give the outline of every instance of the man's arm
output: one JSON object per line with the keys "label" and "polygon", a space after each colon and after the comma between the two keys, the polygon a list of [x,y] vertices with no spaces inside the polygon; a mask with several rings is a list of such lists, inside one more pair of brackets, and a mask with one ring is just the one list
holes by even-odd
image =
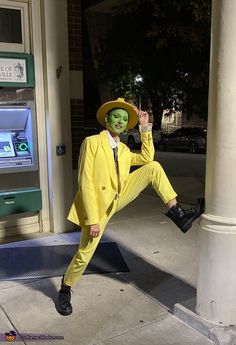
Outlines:
{"label": "man's arm", "polygon": [[139,124],[141,135],[141,140],[142,144],[141,149],[141,153],[131,153],[131,165],[143,165],[149,163],[153,161],[155,152],[152,135],[152,125],[149,121],[149,114],[144,111],[136,109],[139,119]]}
{"label": "man's arm", "polygon": [[85,213],[85,225],[98,224],[99,222],[98,209],[96,197],[95,188],[93,180],[93,168],[94,164],[95,148],[92,144],[90,138],[86,138],[82,144],[80,154],[79,160],[78,185],[79,190],[82,197],[84,211]]}

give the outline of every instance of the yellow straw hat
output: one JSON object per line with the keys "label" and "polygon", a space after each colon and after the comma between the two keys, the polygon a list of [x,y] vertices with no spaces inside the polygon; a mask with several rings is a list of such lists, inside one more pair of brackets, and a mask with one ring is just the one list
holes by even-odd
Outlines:
{"label": "yellow straw hat", "polygon": [[118,108],[123,109],[127,111],[129,116],[128,118],[128,122],[127,129],[133,128],[138,122],[138,116],[133,105],[132,104],[127,102],[122,98],[118,98],[117,100],[107,102],[102,105],[98,110],[96,116],[98,121],[101,125],[105,127],[105,118],[109,111],[115,108]]}

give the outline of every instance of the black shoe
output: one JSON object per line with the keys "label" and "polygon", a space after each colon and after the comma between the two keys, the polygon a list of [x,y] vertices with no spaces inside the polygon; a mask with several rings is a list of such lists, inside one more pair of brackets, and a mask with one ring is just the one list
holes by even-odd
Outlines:
{"label": "black shoe", "polygon": [[62,281],[61,288],[58,294],[58,301],[57,310],[61,315],[66,316],[72,314],[72,306],[70,302],[71,302],[71,289],[70,287],[63,284],[63,282]]}
{"label": "black shoe", "polygon": [[166,214],[166,216],[170,218],[180,229],[183,233],[186,233],[191,227],[194,220],[200,217],[200,216],[204,211],[204,199],[198,199],[196,206],[185,210],[185,209],[182,208],[177,204],[171,207]]}

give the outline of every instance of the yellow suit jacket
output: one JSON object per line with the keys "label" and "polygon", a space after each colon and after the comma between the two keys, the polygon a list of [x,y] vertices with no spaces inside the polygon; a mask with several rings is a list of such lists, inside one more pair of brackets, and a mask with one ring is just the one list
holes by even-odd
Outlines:
{"label": "yellow suit jacket", "polygon": [[[78,165],[78,190],[70,210],[68,217],[70,221],[83,227],[93,224],[99,224],[100,220],[106,215],[106,212],[117,194],[118,188],[118,182],[113,155],[113,151],[109,143],[107,132],[104,129],[100,134],[87,137],[82,143],[80,153]],[[152,135],[152,131],[141,133],[142,146],[140,153],[132,153],[128,147],[124,143],[120,142],[118,148],[119,176],[119,186],[121,191],[126,182],[128,176],[132,165],[143,165],[153,161],[154,155],[154,149]]]}

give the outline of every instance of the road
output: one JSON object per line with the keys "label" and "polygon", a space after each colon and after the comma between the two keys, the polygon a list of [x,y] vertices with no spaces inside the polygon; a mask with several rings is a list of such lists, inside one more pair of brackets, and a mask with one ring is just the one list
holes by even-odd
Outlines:
{"label": "road", "polygon": [[195,154],[179,152],[166,152],[156,151],[155,155],[155,159],[162,165],[168,176],[181,177],[193,177],[203,181],[205,180],[205,170],[206,154]]}
{"label": "road", "polygon": [[[168,152],[156,151],[155,156],[155,160],[161,164],[165,171],[173,187],[178,195],[178,200],[184,204],[190,205],[195,203],[197,198],[202,198],[205,194],[205,171],[206,155],[201,153],[199,154],[194,154],[182,152]],[[155,194],[155,192],[150,185],[144,192],[150,194]],[[134,152],[140,152],[140,150],[134,150]],[[135,167],[131,170],[137,169],[139,167]]]}
{"label": "road", "polygon": [[[163,167],[171,183],[178,195],[178,201],[181,203],[191,205],[195,203],[197,198],[201,198],[204,197],[205,191],[205,170],[206,154],[195,154],[179,152],[164,152],[156,151],[155,158]],[[149,193],[153,193],[152,189],[149,186],[148,191]]]}

